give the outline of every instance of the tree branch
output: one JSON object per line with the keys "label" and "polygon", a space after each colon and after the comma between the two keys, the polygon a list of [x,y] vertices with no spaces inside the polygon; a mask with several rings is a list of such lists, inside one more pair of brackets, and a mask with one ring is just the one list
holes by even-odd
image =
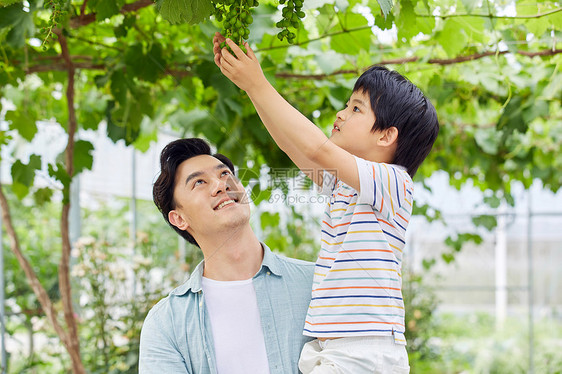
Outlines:
{"label": "tree branch", "polygon": [[[96,21],[96,13],[92,13],[84,15],[83,12],[80,16],[76,16],[71,18],[69,22],[70,28],[78,28],[87,25]],[[133,3],[126,4],[118,11],[122,14],[130,13],[151,5],[154,4],[152,0],[139,0]]]}
{"label": "tree branch", "polygon": [[[71,246],[69,236],[69,219],[70,201],[63,201],[61,221],[62,251],[61,260],[59,266],[59,284],[65,319],[67,324],[70,349],[68,350],[72,361],[73,371],[76,374],[86,374],[80,355],[80,348],[77,324],[73,308],[69,269],[70,256]],[[74,138],[77,126],[76,115],[74,105],[74,96],[75,66],[72,61],[67,45],[66,38],[58,28],[56,32],[61,48],[61,53],[66,64],[68,72],[68,84],[66,92],[68,111],[68,140],[65,154],[66,172],[72,178],[73,174]],[[64,188],[70,189],[70,185]]]}
{"label": "tree branch", "polygon": [[89,0],[84,0],[81,6],[80,11],[80,18],[83,18],[85,15],[86,6],[88,1]]}
{"label": "tree branch", "polygon": [[[523,51],[501,51],[499,52],[491,51],[456,57],[449,59],[429,59],[424,63],[442,65],[448,65],[476,60],[497,54],[501,55],[510,53],[515,54],[519,54],[527,57],[546,56],[558,55],[562,53],[562,49],[547,49],[535,52]],[[355,70],[339,70],[330,74],[305,74],[277,73],[276,76],[280,78],[307,79],[313,79],[315,80],[324,79],[330,76],[349,74],[355,74],[363,69]],[[25,70],[26,74],[38,73],[52,71],[66,71],[68,68],[66,62],[46,65],[34,65]],[[407,58],[401,58],[381,60],[374,64],[389,65],[412,63],[420,61],[420,57],[409,57]],[[107,70],[108,66],[101,64],[97,64],[90,62],[73,62],[74,69],[97,70]],[[191,75],[192,73],[177,66],[176,69],[166,69],[165,74],[180,78]],[[75,60],[76,56],[70,56],[71,60]],[[85,59],[86,56],[77,56]],[[54,57],[51,59],[55,60],[58,58]]]}
{"label": "tree branch", "polygon": [[[57,63],[59,64],[41,65],[37,65],[27,68],[24,73],[29,74],[38,73],[52,71],[66,71],[67,67],[66,63]],[[81,63],[74,63],[74,67],[77,69],[94,70],[105,70],[108,66],[101,64],[94,64],[90,62],[85,62]]]}
{"label": "tree branch", "polygon": [[489,14],[472,14],[468,13],[462,14],[435,15],[425,14],[416,14],[416,17],[433,18],[440,18],[444,19],[456,17],[480,17],[500,19],[532,19],[541,18],[553,14],[557,13],[562,11],[562,8],[558,8],[547,12],[534,15],[507,16],[501,16]]}
{"label": "tree branch", "polygon": [[50,298],[44,288],[41,284],[37,276],[29,262],[23,254],[20,246],[18,237],[13,225],[10,211],[7,199],[1,188],[2,186],[0,182],[0,204],[2,211],[2,218],[9,239],[12,252],[14,253],[28,280],[32,289],[36,296],[43,310],[65,347],[69,348],[69,340],[66,332],[57,320],[56,313]]}
{"label": "tree branch", "polygon": [[[562,53],[562,49],[549,49],[535,52],[519,51],[513,52],[509,51],[493,52],[491,51],[464,56],[460,56],[450,59],[430,59],[425,62],[429,64],[448,65],[472,61],[489,56],[493,56],[497,54],[503,55],[504,54],[513,53],[523,55],[528,57],[543,56],[550,56]],[[359,70],[339,70],[329,74],[305,74],[277,73],[275,76],[279,78],[319,80],[332,76],[348,74],[357,74]],[[390,65],[410,63],[419,61],[421,57],[410,57],[408,58],[401,58],[377,61],[375,64],[384,65]],[[360,72],[367,68],[359,69]]]}

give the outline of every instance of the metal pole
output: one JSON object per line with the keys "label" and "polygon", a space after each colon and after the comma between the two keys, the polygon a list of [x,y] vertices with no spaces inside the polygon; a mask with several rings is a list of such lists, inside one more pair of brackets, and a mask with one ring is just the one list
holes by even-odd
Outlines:
{"label": "metal pole", "polygon": [[495,274],[496,290],[495,294],[496,298],[495,302],[496,316],[496,329],[500,331],[503,327],[505,321],[507,309],[507,246],[506,223],[506,208],[505,203],[502,203],[499,210],[496,232],[495,259]]}
{"label": "metal pole", "polygon": [[[132,147],[132,160],[131,165],[132,171],[131,178],[132,176],[131,193],[131,198],[130,207],[131,213],[130,230],[130,234],[132,249],[132,257],[136,256],[135,255],[137,224],[137,218],[136,195],[136,151],[134,147]],[[133,272],[133,296],[136,295],[136,290],[137,284],[135,276]]]}
{"label": "metal pole", "polygon": [[534,374],[534,322],[534,312],[533,310],[534,298],[533,291],[534,293],[533,276],[534,276],[533,269],[532,237],[532,198],[531,187],[528,192],[528,206],[527,241],[528,269],[528,302],[529,346],[529,374]]}
{"label": "metal pole", "polygon": [[2,221],[2,217],[0,214],[0,326],[0,333],[1,355],[1,373],[6,374],[7,368],[7,358],[5,340],[5,294],[4,265],[3,238]]}
{"label": "metal pole", "polygon": [[[75,175],[72,180],[70,193],[69,232],[69,237],[72,247],[79,238],[81,234],[81,219],[80,196],[80,175]],[[76,259],[71,257],[71,264],[75,263]]]}
{"label": "metal pole", "polygon": [[[76,175],[72,179],[70,190],[70,200],[69,223],[69,238],[72,249],[81,235],[81,219],[80,196],[80,175]],[[76,314],[80,315],[82,311],[79,303],[80,293],[78,283],[74,282],[71,289],[71,296],[74,310]],[[73,256],[71,251],[69,262],[70,267],[69,272],[75,266],[78,260],[76,256]]]}

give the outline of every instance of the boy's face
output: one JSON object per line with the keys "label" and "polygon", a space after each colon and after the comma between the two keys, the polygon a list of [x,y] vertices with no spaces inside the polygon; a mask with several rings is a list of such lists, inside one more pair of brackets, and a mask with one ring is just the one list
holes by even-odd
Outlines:
{"label": "boy's face", "polygon": [[360,156],[365,154],[372,145],[373,132],[371,131],[376,119],[370,104],[370,99],[368,94],[361,91],[354,91],[344,109],[338,112],[334,123],[330,140],[335,144],[353,154]]}
{"label": "boy's face", "polygon": [[198,241],[207,237],[211,237],[222,231],[229,230],[249,222],[250,210],[245,191],[242,185],[227,166],[213,156],[207,155],[201,155],[190,158],[181,163],[177,170],[173,197],[176,202],[176,208],[169,213],[170,222],[179,228],[188,231]]}

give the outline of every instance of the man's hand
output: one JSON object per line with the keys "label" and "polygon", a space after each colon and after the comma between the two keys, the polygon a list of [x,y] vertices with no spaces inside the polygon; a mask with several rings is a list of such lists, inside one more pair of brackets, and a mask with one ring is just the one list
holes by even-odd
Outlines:
{"label": "man's hand", "polygon": [[[218,31],[213,38],[213,44],[214,60],[216,64],[220,69],[222,73],[240,88],[249,93],[267,82],[259,64],[257,58],[247,42],[243,43],[247,51],[247,55],[230,39],[225,39]],[[225,41],[235,55],[231,54],[226,47],[221,49],[220,44]]]}

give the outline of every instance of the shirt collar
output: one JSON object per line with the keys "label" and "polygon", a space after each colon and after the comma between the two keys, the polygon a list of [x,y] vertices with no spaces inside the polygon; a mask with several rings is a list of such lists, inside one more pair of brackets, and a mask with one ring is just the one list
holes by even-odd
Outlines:
{"label": "shirt collar", "polygon": [[[196,293],[200,292],[202,288],[201,284],[204,267],[204,261],[201,261],[193,271],[187,281],[170,292],[170,295],[182,296],[189,291]],[[260,269],[253,278],[257,277],[265,271],[269,271],[277,276],[282,276],[282,267],[279,258],[274,254],[271,251],[267,245],[260,242],[264,251],[264,255]]]}

